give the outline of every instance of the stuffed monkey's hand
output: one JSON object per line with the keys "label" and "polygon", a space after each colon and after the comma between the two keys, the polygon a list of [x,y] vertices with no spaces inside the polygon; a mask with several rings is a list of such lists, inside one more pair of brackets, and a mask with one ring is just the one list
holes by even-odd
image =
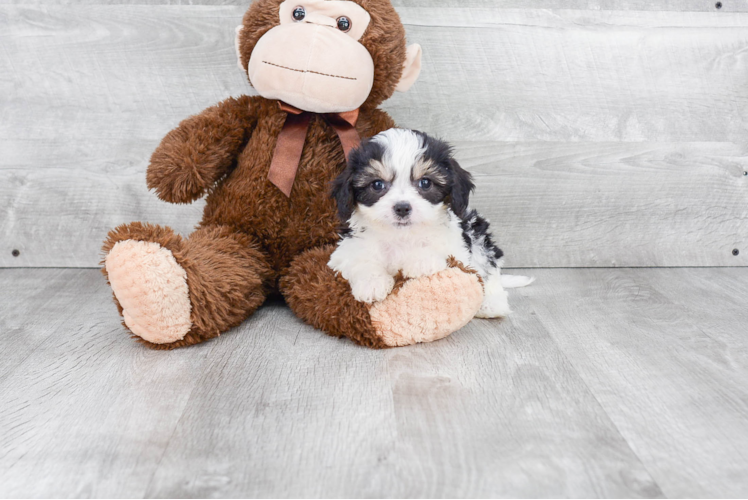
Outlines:
{"label": "stuffed monkey's hand", "polygon": [[231,98],[181,122],[179,126],[167,134],[153,153],[147,173],[147,181],[149,189],[154,189],[162,200],[174,203],[188,203],[200,198],[215,182],[229,172],[247,136],[254,127],[256,120],[253,116],[251,97],[244,96],[237,99]]}
{"label": "stuffed monkey's hand", "polygon": [[396,284],[398,292],[389,295],[385,300],[373,304],[369,310],[371,320],[379,337],[387,346],[400,346],[423,342],[429,342],[443,338],[467,324],[480,309],[484,297],[482,284],[476,273],[453,259],[449,259],[448,268],[435,274],[407,280]]}

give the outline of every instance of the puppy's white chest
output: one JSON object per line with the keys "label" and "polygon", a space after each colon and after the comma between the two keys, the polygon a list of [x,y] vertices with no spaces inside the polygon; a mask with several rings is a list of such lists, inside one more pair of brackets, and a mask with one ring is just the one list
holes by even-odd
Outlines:
{"label": "puppy's white chest", "polygon": [[432,261],[435,259],[446,258],[443,251],[434,245],[429,245],[424,241],[413,241],[409,242],[397,241],[384,242],[381,255],[388,272],[393,275],[412,267],[416,262],[425,260]]}
{"label": "puppy's white chest", "polygon": [[381,261],[389,274],[394,275],[401,270],[406,277],[417,277],[432,274],[446,268],[448,256],[453,255],[459,258],[454,249],[453,237],[449,233],[448,228],[432,228],[428,231],[421,230],[399,229],[395,234],[381,235],[375,239],[379,248]]}

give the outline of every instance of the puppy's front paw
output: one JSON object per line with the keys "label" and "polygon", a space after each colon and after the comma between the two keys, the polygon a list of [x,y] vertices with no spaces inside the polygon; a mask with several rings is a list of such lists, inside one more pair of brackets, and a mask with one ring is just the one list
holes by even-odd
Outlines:
{"label": "puppy's front paw", "polygon": [[386,274],[372,276],[363,280],[358,280],[350,284],[354,298],[361,302],[370,303],[382,301],[388,296],[394,287],[395,281],[393,277]]}
{"label": "puppy's front paw", "polygon": [[402,270],[404,278],[415,278],[432,275],[444,270],[447,268],[447,263],[446,259],[433,256],[424,256],[405,265],[404,265]]}

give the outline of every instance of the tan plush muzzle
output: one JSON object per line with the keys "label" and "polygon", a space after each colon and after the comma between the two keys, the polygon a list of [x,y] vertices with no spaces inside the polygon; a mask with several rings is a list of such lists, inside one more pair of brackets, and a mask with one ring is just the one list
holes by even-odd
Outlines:
{"label": "tan plush muzzle", "polygon": [[[309,22],[278,25],[266,33],[259,41],[253,51],[248,66],[249,79],[260,95],[267,98],[280,100],[306,111],[321,113],[333,113],[349,111],[358,108],[365,102],[373,86],[374,64],[371,56],[364,46],[352,37],[329,25]],[[319,20],[328,21],[324,16],[317,16]]]}

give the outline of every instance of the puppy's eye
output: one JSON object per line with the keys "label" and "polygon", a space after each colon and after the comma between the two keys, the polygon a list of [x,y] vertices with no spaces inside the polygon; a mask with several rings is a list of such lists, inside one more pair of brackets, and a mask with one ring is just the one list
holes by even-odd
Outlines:
{"label": "puppy's eye", "polygon": [[292,15],[294,20],[297,21],[302,21],[305,17],[305,11],[304,7],[300,6],[297,6],[293,11]]}
{"label": "puppy's eye", "polygon": [[424,189],[422,190],[427,190],[432,186],[432,182],[430,179],[424,178],[419,180],[418,184],[419,188]]}
{"label": "puppy's eye", "polygon": [[382,191],[385,187],[385,183],[381,180],[376,180],[371,183],[371,188],[375,191]]}
{"label": "puppy's eye", "polygon": [[339,30],[343,32],[347,32],[351,30],[352,24],[348,17],[342,16],[338,18],[337,19],[337,26]]}

